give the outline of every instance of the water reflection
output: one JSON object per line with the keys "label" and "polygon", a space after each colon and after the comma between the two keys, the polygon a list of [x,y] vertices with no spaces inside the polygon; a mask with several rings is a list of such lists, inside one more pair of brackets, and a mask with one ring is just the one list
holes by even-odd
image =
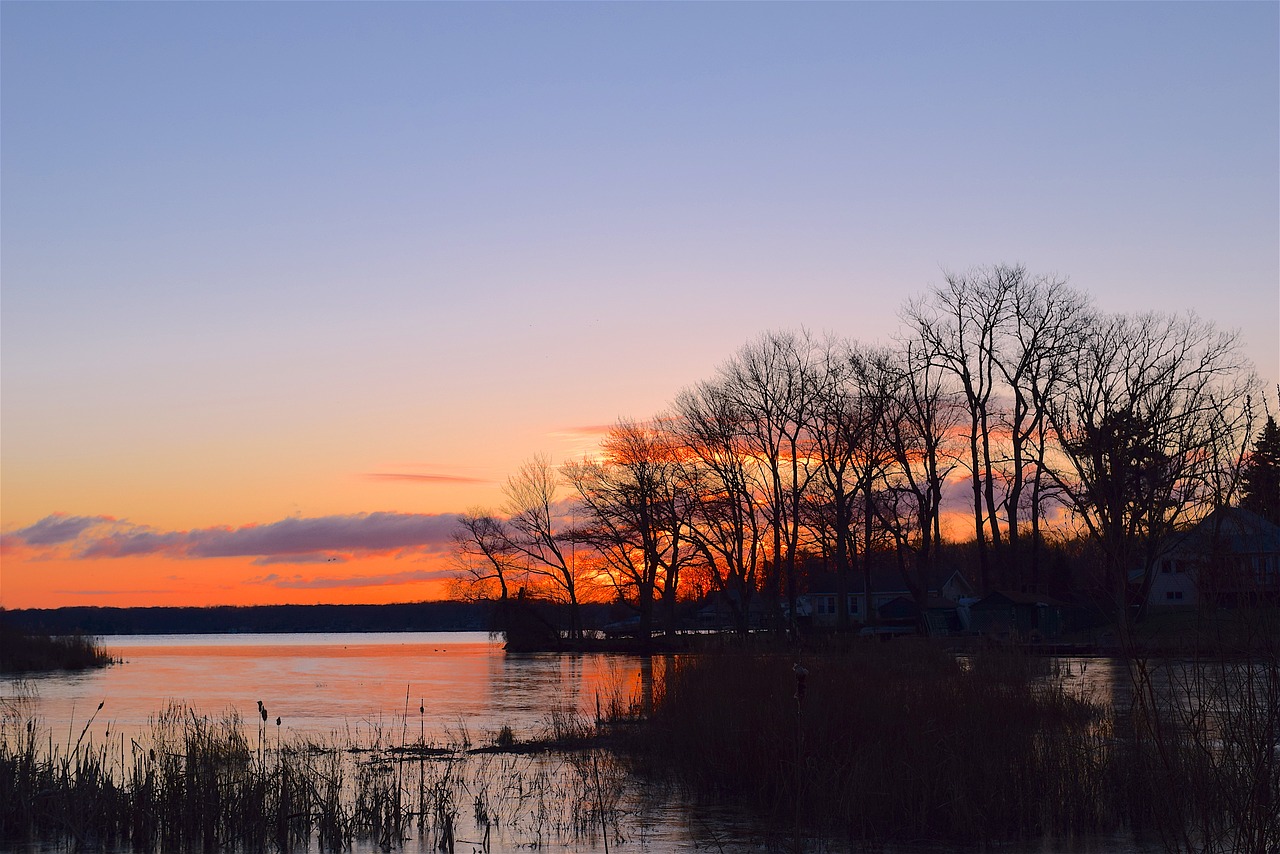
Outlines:
{"label": "water reflection", "polygon": [[1123,660],[1112,658],[1095,658],[1063,657],[1050,660],[1052,678],[1060,679],[1065,688],[1075,695],[1092,702],[1118,707],[1127,704],[1131,696],[1131,681],[1128,667]]}
{"label": "water reflection", "polygon": [[[590,718],[633,702],[647,710],[668,660],[606,655],[507,654],[485,634],[398,634],[148,636],[107,638],[104,645],[127,663],[96,672],[42,676],[34,682],[33,710],[54,733],[78,733],[100,701],[105,703],[88,736],[119,739],[144,738],[152,718],[172,702],[181,702],[208,716],[235,710],[256,731],[259,701],[263,701],[272,722],[280,715],[283,742],[309,736],[332,742],[393,746],[419,740],[434,744],[487,743],[506,725],[520,741],[546,734],[553,711],[572,711]],[[610,850],[691,851],[709,848],[735,852],[786,849],[791,840],[766,840],[741,813],[687,804],[679,794],[631,777],[605,753],[596,754],[468,757],[418,762],[413,773],[449,774],[469,800],[460,811],[459,840],[479,841],[487,831],[479,816],[502,817],[502,834],[488,838],[490,851],[537,849],[588,852]],[[1099,659],[1058,660],[1055,673],[1070,689],[1107,703],[1123,697],[1130,679],[1122,662]],[[1046,852],[1139,851],[1129,840],[1111,839],[1035,846],[1023,850]],[[592,804],[606,790],[616,793],[616,805],[601,824]],[[419,835],[405,850],[432,850],[432,838]],[[378,851],[374,840],[356,843],[356,851]],[[810,839],[807,850],[842,850]],[[349,761],[368,763],[389,761],[366,754]],[[920,849],[896,847],[897,854],[913,854]],[[6,693],[24,692],[12,682]]]}
{"label": "water reflection", "polygon": [[522,739],[534,736],[553,710],[570,710],[594,716],[597,699],[630,693],[638,682],[639,659],[614,656],[504,655],[499,644],[482,633],[398,633],[394,634],[119,636],[103,640],[107,649],[126,663],[99,671],[41,676],[36,682],[38,716],[55,730],[85,719],[101,700],[106,704],[94,727],[111,723],[113,731],[131,735],[146,728],[151,717],[174,701],[214,716],[232,709],[248,720],[257,715],[257,701],[262,700],[273,719],[280,715],[285,735],[356,735],[362,738],[410,727],[414,737],[423,732],[428,742],[446,743],[468,734],[477,744],[507,725]]}

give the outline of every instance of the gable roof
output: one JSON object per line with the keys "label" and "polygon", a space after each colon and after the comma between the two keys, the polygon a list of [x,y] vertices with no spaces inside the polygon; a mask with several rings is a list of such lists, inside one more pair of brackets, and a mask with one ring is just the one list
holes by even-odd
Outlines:
{"label": "gable roof", "polygon": [[1018,591],[1001,590],[992,592],[969,607],[979,609],[998,607],[1005,607],[1009,605],[1044,605],[1054,607],[1065,607],[1066,604],[1052,597],[1036,593],[1026,593]]}
{"label": "gable roof", "polygon": [[1223,507],[1215,510],[1191,528],[1174,537],[1166,551],[1204,555],[1217,554],[1280,554],[1280,527],[1263,517],[1249,510],[1238,507]]}

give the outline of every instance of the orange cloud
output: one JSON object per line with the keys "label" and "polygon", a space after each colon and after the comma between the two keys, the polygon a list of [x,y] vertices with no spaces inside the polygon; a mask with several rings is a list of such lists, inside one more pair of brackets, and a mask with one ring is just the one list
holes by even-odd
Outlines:
{"label": "orange cloud", "polygon": [[549,434],[558,437],[564,436],[573,437],[587,437],[604,436],[617,425],[609,424],[601,425],[598,424],[594,425],[583,425],[567,427]]}
{"label": "orange cloud", "polygon": [[451,566],[444,555],[418,555],[408,567],[403,559],[388,555],[352,556],[343,562],[302,565],[264,575],[262,567],[248,557],[228,557],[194,560],[155,554],[110,560],[56,556],[40,561],[5,561],[0,604],[8,608],[42,608],[101,604],[121,607],[283,604],[383,604],[448,598]]}
{"label": "orange cloud", "polygon": [[289,577],[273,574],[250,580],[246,583],[266,585],[278,588],[311,590],[332,589],[350,590],[356,588],[396,586],[417,582],[448,581],[454,574],[451,569],[438,569],[436,570],[414,570],[383,574],[361,575],[304,577],[300,573]]}

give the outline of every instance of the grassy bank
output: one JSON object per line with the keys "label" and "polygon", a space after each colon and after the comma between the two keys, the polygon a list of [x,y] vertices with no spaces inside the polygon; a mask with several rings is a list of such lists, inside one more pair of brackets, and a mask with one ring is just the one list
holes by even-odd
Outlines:
{"label": "grassy bank", "polygon": [[112,659],[92,638],[81,635],[53,636],[25,632],[0,621],[0,674],[16,674],[55,670],[78,670],[106,666],[112,663]]}

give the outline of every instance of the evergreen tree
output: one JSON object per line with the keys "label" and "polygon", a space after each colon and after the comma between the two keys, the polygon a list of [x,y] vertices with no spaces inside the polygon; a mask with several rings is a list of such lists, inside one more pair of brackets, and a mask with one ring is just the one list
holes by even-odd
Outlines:
{"label": "evergreen tree", "polygon": [[1280,524],[1280,430],[1273,416],[1269,416],[1255,444],[1243,471],[1243,497],[1241,503],[1243,507],[1253,511],[1275,523]]}

